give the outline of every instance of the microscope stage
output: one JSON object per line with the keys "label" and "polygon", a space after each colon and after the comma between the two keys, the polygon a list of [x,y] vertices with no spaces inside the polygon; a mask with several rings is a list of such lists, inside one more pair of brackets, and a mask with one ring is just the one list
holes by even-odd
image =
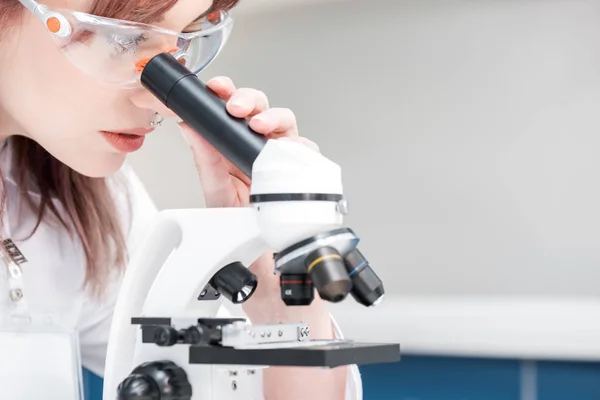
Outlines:
{"label": "microscope stage", "polygon": [[[360,365],[396,362],[400,360],[400,345],[383,343],[363,343],[350,340],[309,340],[310,331],[308,325],[300,323],[262,325],[247,325],[244,318],[205,318],[184,320],[180,318],[176,321],[169,318],[142,318],[132,318],[132,324],[141,326],[143,343],[165,346],[189,346],[189,364],[251,365],[258,366],[293,366],[333,368],[345,365]],[[179,327],[172,326],[175,321]]]}
{"label": "microscope stage", "polygon": [[350,341],[341,341],[307,346],[301,346],[258,348],[250,348],[242,349],[229,347],[211,346],[190,346],[189,359],[190,364],[213,364],[246,365],[291,366],[314,367],[324,367],[333,368],[345,365],[360,365],[396,362],[400,360],[400,345],[393,344],[359,343]]}

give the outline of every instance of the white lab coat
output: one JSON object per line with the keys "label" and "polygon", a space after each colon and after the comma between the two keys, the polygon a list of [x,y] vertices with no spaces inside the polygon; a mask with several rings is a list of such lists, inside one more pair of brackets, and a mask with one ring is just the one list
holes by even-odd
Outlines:
{"label": "white lab coat", "polygon": [[[103,377],[105,357],[113,307],[116,301],[120,281],[111,283],[105,296],[98,300],[82,290],[82,284],[85,274],[85,260],[83,250],[78,242],[74,242],[65,232],[43,222],[32,237],[27,240],[20,240],[29,235],[36,221],[36,215],[26,208],[19,213],[20,204],[17,187],[13,178],[15,172],[11,170],[11,148],[5,143],[0,143],[0,165],[5,182],[6,206],[3,218],[3,237],[12,239],[28,261],[22,266],[25,293],[30,312],[37,314],[52,314],[57,321],[64,325],[77,327],[80,336],[81,356],[82,366]],[[147,224],[156,216],[157,210],[141,182],[129,167],[125,166],[115,178],[111,178],[110,183],[119,208],[119,214],[128,229],[127,244],[129,249],[133,249]],[[351,400],[362,400],[362,386],[358,367],[348,368],[346,399]],[[7,284],[6,268],[0,266],[0,291],[8,293]],[[9,300],[7,296],[0,294],[0,309],[7,310]],[[122,188],[122,181],[126,184],[131,206],[127,204]],[[38,195],[34,187],[30,187],[29,192],[34,198]],[[341,337],[338,326],[333,322],[337,335]],[[257,379],[261,379],[261,374],[257,374]]]}

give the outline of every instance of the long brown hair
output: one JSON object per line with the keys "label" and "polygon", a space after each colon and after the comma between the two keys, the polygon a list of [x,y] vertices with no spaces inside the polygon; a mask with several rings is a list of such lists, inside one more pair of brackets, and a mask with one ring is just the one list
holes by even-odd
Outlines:
{"label": "long brown hair", "polygon": [[[91,285],[96,292],[104,287],[104,278],[110,267],[123,267],[127,257],[125,231],[119,219],[115,203],[106,180],[102,178],[92,178],[81,175],[56,159],[34,141],[21,136],[13,136],[8,139],[8,144],[12,149],[12,169],[17,172],[15,178],[24,201],[37,213],[37,222],[30,236],[34,234],[40,224],[49,213],[56,218],[60,225],[81,242],[86,256],[86,286]],[[157,22],[169,10],[176,4],[178,0],[94,0],[90,13],[101,16],[147,23]],[[0,35],[7,29],[16,25],[25,10],[17,0],[0,0]],[[232,8],[239,0],[214,0],[211,11]],[[32,183],[38,188],[41,200],[36,201],[28,195],[27,189]],[[60,212],[52,198],[57,200],[66,215]],[[4,209],[5,193],[2,193],[0,210]]]}

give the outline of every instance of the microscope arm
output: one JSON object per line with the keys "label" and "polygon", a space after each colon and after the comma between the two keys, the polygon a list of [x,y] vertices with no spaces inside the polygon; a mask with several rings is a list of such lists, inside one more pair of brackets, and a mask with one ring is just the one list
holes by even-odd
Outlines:
{"label": "microscope arm", "polygon": [[[198,301],[198,296],[217,271],[229,263],[238,261],[248,266],[268,249],[260,234],[256,221],[255,209],[243,208],[172,210],[160,212],[134,253],[124,277],[114,312],[107,353],[104,382],[105,400],[113,400],[119,384],[138,364],[160,357],[159,353],[164,353],[165,348],[155,347],[140,349],[143,343],[139,338],[139,327],[132,325],[132,317],[205,318],[215,317],[222,301]],[[184,365],[188,363],[187,353],[178,354],[179,360],[170,351],[167,357]]]}

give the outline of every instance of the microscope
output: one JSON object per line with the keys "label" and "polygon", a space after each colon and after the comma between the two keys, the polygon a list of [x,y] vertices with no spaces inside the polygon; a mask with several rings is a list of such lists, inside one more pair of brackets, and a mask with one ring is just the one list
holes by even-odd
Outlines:
{"label": "microscope", "polygon": [[[334,368],[339,366],[394,362],[400,359],[399,344],[359,343],[351,340],[310,338],[310,326],[302,322],[253,325],[244,318],[217,318],[221,307],[240,305],[251,297],[261,282],[246,268],[267,251],[274,251],[274,273],[279,274],[281,301],[291,308],[310,305],[316,293],[325,301],[337,303],[351,297],[362,306],[375,307],[384,297],[383,284],[358,248],[359,237],[342,223],[348,208],[343,193],[340,167],[322,155],[302,144],[287,140],[268,139],[250,129],[246,120],[233,117],[226,111],[225,104],[173,55],[164,52],[150,60],[141,74],[142,84],[252,180],[250,207],[170,210],[160,212],[133,254],[125,274],[114,312],[109,341],[104,382],[104,400],[221,400],[248,399],[244,376],[254,374],[257,369],[279,366]],[[231,376],[230,380],[213,379],[223,372]],[[223,388],[217,382],[228,382]]]}

